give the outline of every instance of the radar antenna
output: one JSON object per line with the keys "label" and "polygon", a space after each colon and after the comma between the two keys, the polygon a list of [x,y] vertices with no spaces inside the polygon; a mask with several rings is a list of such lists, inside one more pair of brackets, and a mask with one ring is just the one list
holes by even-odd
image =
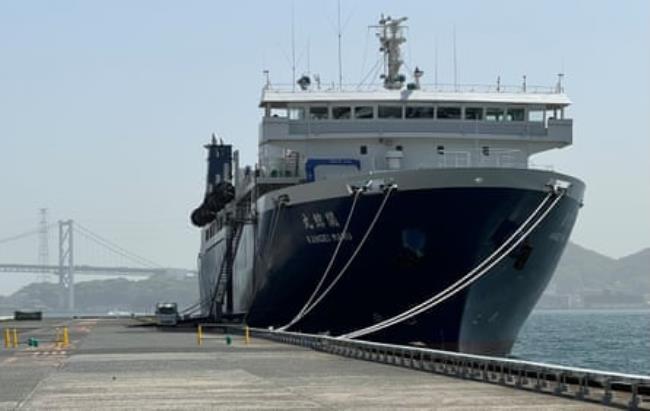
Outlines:
{"label": "radar antenna", "polygon": [[384,74],[380,75],[384,82],[384,88],[391,90],[398,90],[402,88],[405,80],[405,76],[399,73],[400,68],[403,63],[401,56],[400,45],[406,41],[402,30],[406,27],[401,24],[408,19],[404,17],[393,19],[389,16],[384,18],[383,14],[377,26],[372,26],[378,30],[376,31],[381,45],[380,50],[384,55]]}

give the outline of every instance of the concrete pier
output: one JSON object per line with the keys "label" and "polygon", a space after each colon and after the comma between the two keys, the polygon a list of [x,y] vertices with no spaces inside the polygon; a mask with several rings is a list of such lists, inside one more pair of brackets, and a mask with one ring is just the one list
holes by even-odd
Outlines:
{"label": "concrete pier", "polygon": [[[198,347],[194,331],[164,330],[144,326],[136,320],[117,320],[102,319],[8,323],[0,323],[0,328],[19,326],[22,345],[17,349],[3,349],[0,353],[0,409],[206,409],[258,409],[392,409],[405,408],[469,410],[484,409],[542,409],[547,410],[588,409],[605,409],[601,405],[448,377],[391,366],[346,358],[255,338],[247,345],[240,336],[233,336],[229,346],[223,336],[212,334]],[[54,342],[48,342],[55,326],[69,326],[71,343],[67,348],[57,347]],[[24,343],[30,336],[43,341],[37,348],[27,347]]]}

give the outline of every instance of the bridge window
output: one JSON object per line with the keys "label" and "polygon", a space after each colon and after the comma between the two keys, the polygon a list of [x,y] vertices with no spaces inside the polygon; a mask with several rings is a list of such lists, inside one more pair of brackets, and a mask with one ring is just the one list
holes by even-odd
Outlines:
{"label": "bridge window", "polygon": [[338,107],[333,107],[332,110],[332,115],[333,119],[350,119],[351,117],[351,107],[348,107],[340,106]]}
{"label": "bridge window", "polygon": [[488,121],[502,121],[504,117],[504,109],[500,108],[492,107],[488,107],[486,110],[485,119]]}
{"label": "bridge window", "polygon": [[528,121],[533,122],[543,122],[544,120],[544,110],[536,109],[534,110],[529,110],[528,113]]}
{"label": "bridge window", "polygon": [[524,121],[525,115],[525,110],[522,108],[508,108],[506,117],[506,121],[515,121],[517,122]]}
{"label": "bridge window", "polygon": [[460,107],[438,107],[437,112],[437,118],[440,119],[460,119],[461,117],[461,111]]}
{"label": "bridge window", "polygon": [[384,106],[380,105],[378,108],[378,117],[385,119],[401,119],[402,115],[403,107],[401,106]]}
{"label": "bridge window", "polygon": [[270,112],[271,117],[280,118],[286,118],[288,117],[288,113],[286,108],[272,108]]}
{"label": "bridge window", "polygon": [[372,119],[374,116],[374,108],[371,106],[358,106],[354,108],[355,119]]}
{"label": "bridge window", "polygon": [[288,116],[290,120],[303,120],[305,117],[305,109],[303,108],[289,108],[288,111]]}
{"label": "bridge window", "polygon": [[434,107],[430,106],[406,106],[406,118],[408,119],[427,118],[432,119],[434,116]]}
{"label": "bridge window", "polygon": [[328,107],[320,106],[316,106],[318,107],[310,107],[309,110],[309,118],[312,120],[325,120],[329,118],[329,116]]}
{"label": "bridge window", "polygon": [[483,108],[481,107],[466,107],[465,110],[465,119],[468,120],[482,120],[483,118]]}

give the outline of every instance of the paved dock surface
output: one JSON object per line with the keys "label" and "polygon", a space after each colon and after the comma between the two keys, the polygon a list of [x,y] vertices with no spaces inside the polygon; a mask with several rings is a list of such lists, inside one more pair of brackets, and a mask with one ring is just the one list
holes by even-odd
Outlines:
{"label": "paved dock surface", "polygon": [[[22,345],[18,350],[0,350],[0,409],[139,409],[401,409],[405,408],[469,410],[586,410],[605,409],[600,405],[431,374],[392,366],[350,359],[254,338],[248,346],[240,337],[234,336],[231,345],[226,344],[225,337],[214,334],[199,347],[192,331],[167,331],[145,326],[135,320],[100,319],[9,323],[1,322],[0,327],[21,327],[21,341],[33,336],[41,342],[37,349]],[[71,344],[67,349],[57,348],[53,341],[55,326],[69,325]]]}

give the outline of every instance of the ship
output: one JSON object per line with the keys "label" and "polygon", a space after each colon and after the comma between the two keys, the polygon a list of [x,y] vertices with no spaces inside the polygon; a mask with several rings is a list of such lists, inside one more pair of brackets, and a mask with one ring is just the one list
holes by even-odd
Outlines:
{"label": "ship", "polygon": [[198,259],[201,316],[214,321],[240,321],[252,327],[419,346],[486,355],[507,355],[523,325],[553,275],[583,203],[585,183],[574,177],[531,164],[532,155],[573,144],[572,120],[566,113],[571,102],[565,92],[561,74],[553,87],[522,85],[465,85],[422,84],[423,71],[416,67],[408,81],[402,71],[406,18],[382,17],[376,27],[383,67],[378,86],[324,86],[318,77],[305,75],[289,86],[273,85],[268,79],[261,93],[258,162],[252,166],[240,166],[239,152],[215,137],[207,146],[207,186],[200,206],[191,213],[191,222],[200,228],[201,241]]}

